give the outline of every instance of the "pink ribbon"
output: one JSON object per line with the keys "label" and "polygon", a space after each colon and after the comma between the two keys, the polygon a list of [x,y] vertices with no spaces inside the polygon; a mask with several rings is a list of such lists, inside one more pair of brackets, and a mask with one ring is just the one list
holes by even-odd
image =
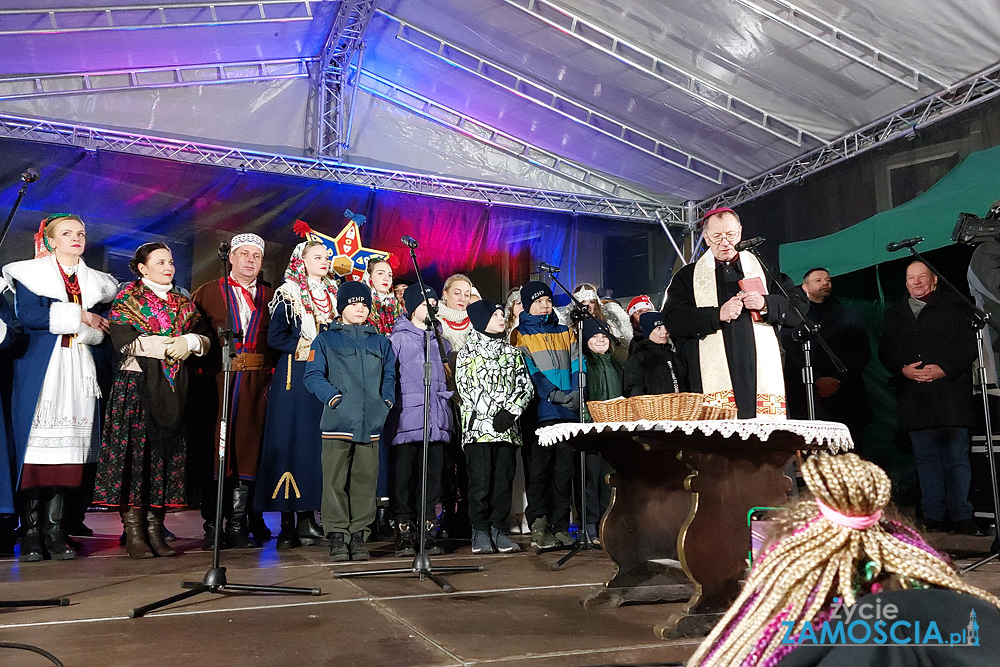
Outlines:
{"label": "pink ribbon", "polygon": [[878,523],[882,515],[882,511],[878,510],[871,515],[865,516],[851,516],[843,514],[824,504],[823,502],[816,500],[820,513],[828,520],[839,525],[858,530],[863,530],[875,525]]}

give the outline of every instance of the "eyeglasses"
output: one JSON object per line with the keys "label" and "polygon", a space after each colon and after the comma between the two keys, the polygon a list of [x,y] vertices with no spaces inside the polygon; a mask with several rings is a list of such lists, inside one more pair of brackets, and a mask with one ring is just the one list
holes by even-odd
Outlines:
{"label": "eyeglasses", "polygon": [[710,235],[706,235],[706,239],[711,245],[720,245],[724,240],[728,240],[731,244],[735,244],[740,239],[741,232],[736,230],[723,233],[718,233]]}

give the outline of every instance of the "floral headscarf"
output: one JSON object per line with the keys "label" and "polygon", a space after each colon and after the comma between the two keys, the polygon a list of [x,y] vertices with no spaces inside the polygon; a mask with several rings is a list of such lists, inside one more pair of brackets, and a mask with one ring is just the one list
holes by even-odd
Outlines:
{"label": "floral headscarf", "polygon": [[[309,280],[304,262],[302,258],[308,242],[300,242],[293,250],[289,264],[284,274],[284,281],[292,283],[299,287],[304,314],[312,316],[315,310],[309,286]],[[331,299],[332,304],[336,305],[337,293],[337,288],[334,282],[326,275],[319,280]],[[270,307],[272,314],[277,303],[273,300]],[[307,247],[312,247],[318,244],[312,243]]]}

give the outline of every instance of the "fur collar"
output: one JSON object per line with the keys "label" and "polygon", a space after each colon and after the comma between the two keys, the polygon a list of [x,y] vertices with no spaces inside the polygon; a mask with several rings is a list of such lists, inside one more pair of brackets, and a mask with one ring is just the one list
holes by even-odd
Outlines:
{"label": "fur collar", "polygon": [[[11,263],[3,267],[3,276],[10,284],[19,283],[36,295],[64,302],[68,300],[63,282],[53,254],[45,257]],[[110,302],[119,291],[119,284],[111,275],[88,268],[81,258],[77,273],[81,291],[81,301],[84,309],[89,309],[99,303]]]}

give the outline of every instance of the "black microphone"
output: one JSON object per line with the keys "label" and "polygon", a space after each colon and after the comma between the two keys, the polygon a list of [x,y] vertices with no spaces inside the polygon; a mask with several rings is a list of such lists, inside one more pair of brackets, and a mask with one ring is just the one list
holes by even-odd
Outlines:
{"label": "black microphone", "polygon": [[227,259],[230,252],[230,243],[225,241],[219,244],[218,253],[219,257],[223,259]]}
{"label": "black microphone", "polygon": [[553,273],[557,273],[561,271],[560,268],[545,262],[541,262],[539,265],[539,271],[544,272]]}
{"label": "black microphone", "polygon": [[915,237],[912,238],[890,243],[886,246],[886,251],[893,252],[906,248],[910,248],[925,240],[924,237]]}
{"label": "black microphone", "polygon": [[762,237],[755,237],[749,239],[743,240],[735,244],[734,248],[737,252],[754,248],[764,243],[766,238]]}
{"label": "black microphone", "polygon": [[28,168],[25,172],[21,174],[21,180],[27,183],[32,183],[37,181],[40,177],[39,172],[33,168]]}
{"label": "black microphone", "polygon": [[400,238],[402,243],[409,248],[414,249],[418,247],[418,243],[413,237],[408,235],[405,235]]}

